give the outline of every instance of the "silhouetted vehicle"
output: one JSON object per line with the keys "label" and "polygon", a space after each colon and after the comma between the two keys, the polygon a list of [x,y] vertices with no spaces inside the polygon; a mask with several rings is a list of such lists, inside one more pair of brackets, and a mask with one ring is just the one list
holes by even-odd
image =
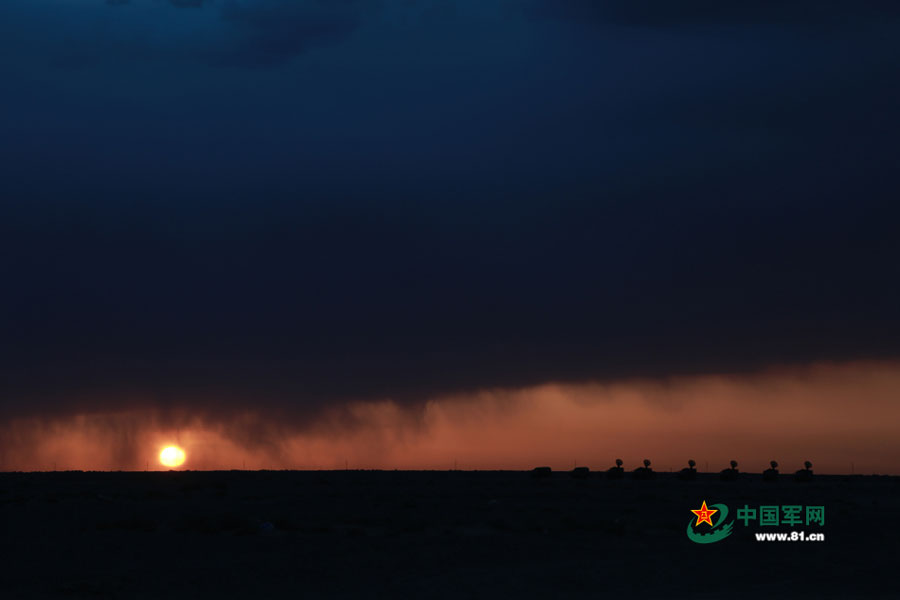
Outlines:
{"label": "silhouetted vehicle", "polygon": [[779,473],[777,469],[778,465],[777,461],[772,460],[774,461],[770,461],[770,468],[765,470],[763,473],[763,481],[777,481]]}
{"label": "silhouetted vehicle", "polygon": [[720,479],[726,481],[733,481],[738,479],[740,473],[737,468],[738,464],[736,460],[730,460],[730,468],[724,469],[720,472]]}
{"label": "silhouetted vehicle", "polygon": [[584,479],[588,477],[590,472],[588,467],[584,466],[580,467],[575,467],[570,473],[573,478]]}
{"label": "silhouetted vehicle", "polygon": [[795,472],[794,477],[795,481],[803,482],[807,482],[813,479],[812,463],[809,461],[804,461],[804,469],[799,470]]}
{"label": "silhouetted vehicle", "polygon": [[552,472],[551,468],[548,466],[540,466],[533,469],[531,473],[532,477],[537,478],[547,478],[551,476]]}
{"label": "silhouetted vehicle", "polygon": [[615,460],[616,466],[609,468],[606,473],[608,478],[613,479],[622,479],[624,476],[623,462],[620,458]]}
{"label": "silhouetted vehicle", "polygon": [[695,467],[697,463],[692,459],[688,461],[688,467],[682,469],[678,474],[678,478],[682,480],[692,480],[696,478],[697,472]]}
{"label": "silhouetted vehicle", "polygon": [[651,462],[647,459],[643,459],[643,467],[640,467],[634,470],[633,475],[635,479],[639,479],[644,480],[653,478],[655,474],[650,467]]}

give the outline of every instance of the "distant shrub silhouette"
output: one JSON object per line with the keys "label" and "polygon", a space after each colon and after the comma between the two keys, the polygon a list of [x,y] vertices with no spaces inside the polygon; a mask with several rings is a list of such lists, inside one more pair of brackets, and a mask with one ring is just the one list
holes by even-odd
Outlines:
{"label": "distant shrub silhouette", "polygon": [[635,479],[640,479],[644,480],[648,479],[652,479],[655,475],[650,466],[651,464],[650,460],[644,458],[643,462],[643,466],[638,468],[634,470],[633,475]]}
{"label": "distant shrub silhouette", "polygon": [[548,466],[540,466],[533,469],[531,473],[533,478],[547,478],[551,476],[552,472],[551,468]]}
{"label": "distant shrub silhouette", "polygon": [[778,468],[777,470],[778,465],[777,461],[772,460],[770,463],[770,468],[765,470],[763,473],[763,477],[764,481],[777,481],[779,473]]}
{"label": "distant shrub silhouette", "polygon": [[720,479],[726,481],[733,481],[738,479],[740,473],[737,468],[738,464],[736,460],[730,460],[730,468],[724,469],[720,472]]}
{"label": "distant shrub silhouette", "polygon": [[697,463],[692,459],[688,461],[688,467],[682,469],[678,474],[678,478],[682,480],[692,480],[696,478],[697,472],[695,467]]}
{"label": "distant shrub silhouette", "polygon": [[570,473],[573,478],[584,479],[588,477],[590,472],[588,467],[584,466],[580,467],[575,467]]}
{"label": "distant shrub silhouette", "polygon": [[607,470],[607,477],[611,479],[622,479],[624,476],[623,462],[620,458],[615,460],[616,466],[612,467]]}
{"label": "distant shrub silhouette", "polygon": [[813,479],[812,463],[809,461],[804,461],[804,469],[799,470],[795,472],[794,477],[795,481],[803,482],[807,482]]}

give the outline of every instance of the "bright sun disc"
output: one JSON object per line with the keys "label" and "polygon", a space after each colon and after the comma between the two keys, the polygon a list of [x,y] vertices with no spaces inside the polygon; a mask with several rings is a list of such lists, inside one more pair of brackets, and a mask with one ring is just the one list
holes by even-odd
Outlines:
{"label": "bright sun disc", "polygon": [[159,459],[161,464],[168,467],[177,467],[183,464],[185,460],[185,452],[181,449],[175,446],[170,446],[165,448],[160,452]]}

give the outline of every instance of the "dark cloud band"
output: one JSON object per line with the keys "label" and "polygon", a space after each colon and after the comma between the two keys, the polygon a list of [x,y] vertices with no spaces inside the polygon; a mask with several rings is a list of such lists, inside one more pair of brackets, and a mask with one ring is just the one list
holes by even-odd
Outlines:
{"label": "dark cloud band", "polygon": [[[737,372],[790,363],[894,357],[900,353],[896,154],[899,50],[893,17],[871,18],[887,4],[861,3],[851,24],[818,37],[815,20],[782,19],[780,33],[754,27],[777,11],[773,4],[681,4],[677,11],[652,3],[546,3],[531,22],[498,2],[489,18],[445,10],[454,19],[410,18],[399,3],[261,1],[189,3],[79,9],[52,18],[19,1],[0,6],[0,69],[7,84],[0,113],[3,203],[0,207],[0,405],[5,415],[153,404],[232,408],[254,403],[303,415],[348,400],[389,398],[408,403],[455,391],[689,373]],[[751,24],[733,36],[697,27],[676,32],[620,26],[640,19]],[[49,42],[36,47],[15,31],[42,32]],[[596,19],[615,25],[616,33],[597,33]],[[158,21],[135,19],[138,10],[153,9]],[[781,14],[794,15],[806,3],[786,3]]]}

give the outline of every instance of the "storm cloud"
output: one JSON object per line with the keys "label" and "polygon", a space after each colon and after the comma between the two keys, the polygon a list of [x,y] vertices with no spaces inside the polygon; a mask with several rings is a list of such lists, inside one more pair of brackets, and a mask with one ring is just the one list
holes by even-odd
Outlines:
{"label": "storm cloud", "polygon": [[900,455],[897,392],[900,387],[900,370],[895,362],[826,363],[738,376],[703,376],[629,380],[606,384],[549,384],[517,389],[484,389],[475,393],[438,396],[413,407],[386,400],[353,402],[324,410],[305,428],[271,413],[272,405],[246,406],[243,411],[204,411],[189,405],[173,411],[149,407],[73,416],[57,415],[0,421],[0,469],[48,470],[163,469],[156,459],[160,449],[174,443],[186,450],[189,469],[450,469],[528,469],[539,463],[566,470],[574,463],[601,471],[621,457],[629,469],[648,457],[657,471],[677,470],[693,457],[701,470],[717,470],[737,459],[743,472],[760,472],[774,458],[788,471],[811,459],[818,473],[896,473]]}
{"label": "storm cloud", "polygon": [[13,1],[0,6],[0,71],[5,91],[0,102],[0,278],[0,412],[7,418],[148,409],[230,414],[261,406],[299,427],[331,407],[367,400],[420,406],[429,398],[487,389],[753,371],[825,360],[892,359],[900,354],[900,301],[897,156],[900,50],[896,13],[887,2],[817,4],[821,20],[805,17],[811,3],[705,3],[621,2],[485,3],[477,9],[462,3],[271,1],[72,3]]}
{"label": "storm cloud", "polygon": [[850,24],[900,18],[900,9],[891,0],[863,0],[859,2],[798,0],[740,0],[724,3],[713,0],[685,0],[681,2],[669,2],[662,0],[526,0],[513,4],[538,17],[558,17],[584,23],[661,27],[703,25],[758,26],[762,25],[789,26],[797,29],[830,26],[845,27]]}

